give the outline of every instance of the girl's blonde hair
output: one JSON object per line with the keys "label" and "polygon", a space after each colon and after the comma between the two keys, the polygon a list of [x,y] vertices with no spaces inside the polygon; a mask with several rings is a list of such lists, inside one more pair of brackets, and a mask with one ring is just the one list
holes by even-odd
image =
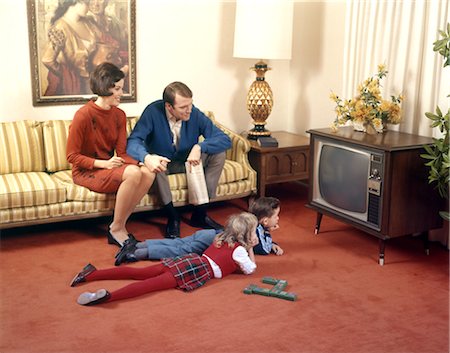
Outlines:
{"label": "girl's blonde hair", "polygon": [[256,216],[250,213],[246,212],[242,212],[242,213],[235,215],[230,216],[223,232],[217,235],[215,239],[215,245],[218,247],[222,246],[225,243],[227,243],[229,247],[233,247],[236,242],[246,248],[251,247],[251,236],[253,231],[256,227],[258,223]]}

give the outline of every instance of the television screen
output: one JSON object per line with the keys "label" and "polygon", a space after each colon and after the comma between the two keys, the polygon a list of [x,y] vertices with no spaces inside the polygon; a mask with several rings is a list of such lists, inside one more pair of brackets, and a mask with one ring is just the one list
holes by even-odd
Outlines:
{"label": "television screen", "polygon": [[319,180],[319,189],[323,200],[334,206],[347,211],[362,213],[367,212],[367,201],[368,179],[370,163],[370,156],[366,153],[324,144],[321,149],[318,174]]}

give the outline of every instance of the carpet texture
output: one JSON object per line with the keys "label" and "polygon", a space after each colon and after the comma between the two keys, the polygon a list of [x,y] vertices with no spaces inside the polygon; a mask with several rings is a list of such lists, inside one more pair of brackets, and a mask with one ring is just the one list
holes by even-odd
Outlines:
{"label": "carpet texture", "polygon": [[[176,290],[153,293],[136,298],[94,307],[82,307],[75,302],[81,292],[103,288],[114,290],[131,281],[107,281],[86,283],[74,288],[69,286],[72,277],[89,262],[100,268],[112,267],[117,248],[107,244],[105,233],[109,222],[107,218],[2,231],[1,237],[0,300],[0,353],[71,353],[75,352],[98,353],[220,352],[389,353],[449,353],[449,252],[438,243],[430,243],[430,256],[424,254],[422,240],[409,236],[389,240],[386,245],[386,264],[378,266],[378,239],[324,215],[319,236],[314,235],[316,213],[304,206],[307,201],[307,188],[294,182],[268,187],[267,194],[281,199],[280,229],[271,234],[285,251],[283,256],[257,256],[257,273],[250,276],[234,274],[222,280],[212,280],[205,286],[189,294]],[[162,237],[165,220],[158,211],[132,215],[128,229],[139,239]],[[252,283],[269,288],[260,281],[265,275],[289,281],[286,291],[298,293],[296,302],[256,295],[242,294],[243,288]],[[216,204],[208,214],[224,224],[229,215],[247,209],[246,199]],[[196,230],[182,222],[182,237]],[[190,209],[185,207],[183,217],[189,219]],[[130,266],[147,266],[150,262],[139,262]]]}

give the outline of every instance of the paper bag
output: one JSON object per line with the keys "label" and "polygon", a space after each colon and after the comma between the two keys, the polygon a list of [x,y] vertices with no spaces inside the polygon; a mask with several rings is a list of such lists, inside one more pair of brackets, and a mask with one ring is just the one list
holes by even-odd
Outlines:
{"label": "paper bag", "polygon": [[193,205],[199,205],[204,204],[209,202],[209,198],[207,190],[206,184],[203,167],[201,160],[199,165],[194,166],[187,162],[185,163],[187,182],[188,189],[189,203]]}

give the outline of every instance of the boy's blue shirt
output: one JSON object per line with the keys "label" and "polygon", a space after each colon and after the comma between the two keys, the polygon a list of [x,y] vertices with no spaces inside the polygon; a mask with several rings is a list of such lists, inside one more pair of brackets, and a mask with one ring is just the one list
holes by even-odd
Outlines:
{"label": "boy's blue shirt", "polygon": [[272,239],[270,232],[265,228],[264,228],[262,224],[258,224],[256,231],[259,240],[259,244],[253,247],[254,253],[258,255],[268,255],[271,253],[273,244],[276,244]]}
{"label": "boy's blue shirt", "polygon": [[[173,138],[167,119],[164,103],[161,99],[148,105],[145,109],[129,137],[127,143],[127,153],[134,158],[142,162],[147,154],[155,154],[166,157],[172,161],[186,161],[188,155],[195,144],[199,144],[201,148],[201,153],[216,154],[225,151],[231,147],[231,140],[224,132],[214,125],[212,121],[197,108],[193,106],[189,120],[182,123],[178,145],[178,149],[172,144]],[[200,136],[204,136],[204,141],[198,142]]]}

